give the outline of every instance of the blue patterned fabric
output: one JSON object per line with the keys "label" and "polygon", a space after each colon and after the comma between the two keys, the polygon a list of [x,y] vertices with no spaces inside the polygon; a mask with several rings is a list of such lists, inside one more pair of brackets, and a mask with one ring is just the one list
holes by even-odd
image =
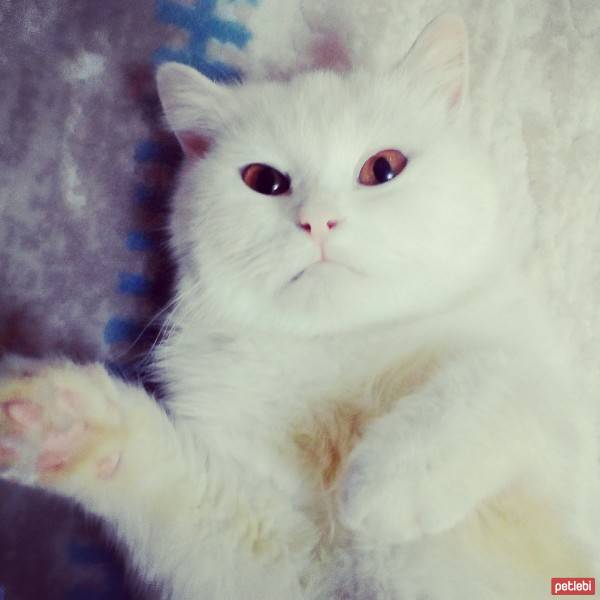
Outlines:
{"label": "blue patterned fabric", "polygon": [[[164,62],[172,61],[190,65],[212,79],[225,82],[240,79],[240,73],[233,67],[217,60],[211,60],[207,54],[207,48],[211,40],[232,44],[242,49],[252,36],[241,23],[224,19],[217,15],[219,0],[197,0],[191,5],[185,5],[173,0],[157,0],[155,6],[157,20],[166,25],[174,26],[187,32],[187,46],[177,49],[165,45],[156,50],[151,61],[156,66]],[[164,138],[142,140],[135,146],[134,161],[145,168],[146,178],[137,184],[133,193],[133,202],[151,212],[164,210],[164,198],[156,185],[161,173],[177,166],[179,157],[174,157],[172,144],[166,143]],[[113,315],[108,321],[104,329],[104,342],[109,345],[136,344],[147,330],[143,315]],[[117,291],[122,294],[152,298],[160,282],[152,281],[147,274],[124,271],[118,271],[116,278]],[[148,232],[133,230],[127,233],[125,245],[132,252],[155,252],[161,250]],[[128,377],[136,376],[137,369],[128,362],[111,361],[108,366],[116,373]],[[226,3],[244,2],[255,6],[258,0],[220,0]]]}

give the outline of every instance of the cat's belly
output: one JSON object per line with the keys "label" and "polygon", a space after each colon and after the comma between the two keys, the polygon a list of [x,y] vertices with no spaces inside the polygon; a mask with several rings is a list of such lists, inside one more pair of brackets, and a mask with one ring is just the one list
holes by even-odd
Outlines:
{"label": "cat's belly", "polygon": [[[543,499],[533,498],[523,489],[515,486],[481,504],[473,513],[451,530],[410,545],[411,552],[416,551],[425,565],[436,561],[435,569],[444,570],[443,564],[448,565],[448,582],[454,581],[456,571],[462,563],[490,565],[496,569],[480,575],[489,581],[499,581],[499,573],[515,573],[515,580],[522,579],[529,586],[530,596],[516,594],[515,598],[530,600],[541,596],[536,592],[543,583],[543,594],[548,592],[551,577],[572,576],[589,577],[595,575],[590,555],[567,530],[568,515],[555,514]],[[402,369],[387,373],[375,383],[371,382],[368,395],[362,387],[353,394],[341,395],[311,411],[292,424],[289,440],[294,450],[295,468],[305,484],[311,501],[307,507],[309,516],[321,533],[321,546],[325,555],[338,552],[351,533],[343,529],[337,519],[337,493],[352,451],[361,441],[373,421],[384,417],[406,396],[421,386],[436,365],[430,360],[419,362],[418,368]],[[374,384],[380,393],[372,393]],[[400,568],[400,559],[393,570]]]}
{"label": "cat's belly", "polygon": [[[424,538],[390,553],[384,570],[391,575],[386,585],[392,597],[414,597],[410,594],[421,593],[426,597],[454,600],[505,600],[541,600],[550,597],[551,577],[593,577],[599,575],[589,550],[575,540],[566,527],[567,515],[561,515],[551,510],[543,499],[534,498],[516,487],[484,503],[454,528],[438,535]],[[359,565],[364,561],[365,577],[371,568],[372,557],[366,556],[359,558]],[[402,573],[402,577],[394,578],[393,573]]]}

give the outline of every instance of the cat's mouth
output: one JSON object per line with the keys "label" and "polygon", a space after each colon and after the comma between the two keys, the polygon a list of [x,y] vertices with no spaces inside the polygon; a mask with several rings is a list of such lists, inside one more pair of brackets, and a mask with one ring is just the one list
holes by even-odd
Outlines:
{"label": "cat's mouth", "polygon": [[294,283],[303,277],[307,272],[319,269],[340,268],[355,275],[363,277],[365,276],[365,274],[352,267],[338,261],[327,258],[326,260],[322,258],[310,264],[292,277],[289,283]]}

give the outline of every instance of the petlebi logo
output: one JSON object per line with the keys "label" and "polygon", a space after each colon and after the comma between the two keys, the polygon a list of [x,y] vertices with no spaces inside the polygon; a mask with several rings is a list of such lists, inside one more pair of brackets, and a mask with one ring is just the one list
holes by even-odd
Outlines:
{"label": "petlebi logo", "polygon": [[578,596],[589,595],[595,595],[595,578],[552,578],[551,583],[551,591],[552,595],[559,595],[563,596],[568,595]]}

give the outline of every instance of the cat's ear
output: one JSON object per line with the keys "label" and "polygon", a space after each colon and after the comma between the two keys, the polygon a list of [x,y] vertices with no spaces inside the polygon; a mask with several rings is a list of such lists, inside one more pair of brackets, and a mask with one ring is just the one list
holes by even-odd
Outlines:
{"label": "cat's ear", "polygon": [[442,100],[449,112],[457,112],[463,105],[467,94],[468,78],[468,37],[464,21],[459,16],[448,14],[443,14],[428,24],[413,45],[402,63],[402,67],[408,75],[421,85],[428,86],[427,91],[433,96]]}
{"label": "cat's ear", "polygon": [[209,141],[224,122],[223,108],[227,103],[229,95],[227,88],[212,81],[193,68],[177,63],[167,63],[159,67],[156,76],[158,92],[168,125],[176,135],[185,154],[195,156],[203,154]]}

